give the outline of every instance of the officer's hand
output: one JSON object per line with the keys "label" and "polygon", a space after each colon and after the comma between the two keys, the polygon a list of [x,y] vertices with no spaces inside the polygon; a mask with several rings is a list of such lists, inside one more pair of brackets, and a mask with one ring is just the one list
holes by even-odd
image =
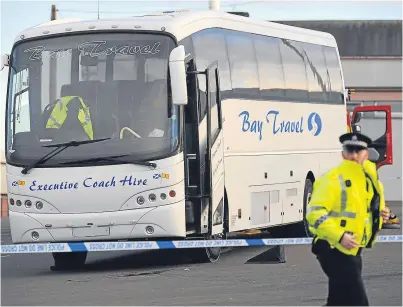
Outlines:
{"label": "officer's hand", "polygon": [[389,209],[386,208],[382,210],[381,213],[384,223],[385,222],[389,220],[390,214]]}
{"label": "officer's hand", "polygon": [[358,243],[355,240],[355,236],[347,233],[345,233],[342,238],[341,243],[342,246],[347,249],[350,250],[350,249],[358,247]]}

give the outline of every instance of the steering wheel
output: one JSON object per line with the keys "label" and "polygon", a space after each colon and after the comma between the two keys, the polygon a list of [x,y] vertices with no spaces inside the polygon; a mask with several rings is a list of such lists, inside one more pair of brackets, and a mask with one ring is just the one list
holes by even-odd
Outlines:
{"label": "steering wheel", "polygon": [[124,138],[123,137],[123,133],[126,131],[129,131],[130,133],[138,138],[141,138],[141,136],[139,135],[130,128],[129,127],[125,127],[121,129],[120,134],[120,139]]}
{"label": "steering wheel", "polygon": [[46,105],[43,111],[42,115],[44,119],[45,122],[45,124],[48,119],[48,117],[50,114],[50,108],[54,107],[59,100],[59,98],[55,100]]}

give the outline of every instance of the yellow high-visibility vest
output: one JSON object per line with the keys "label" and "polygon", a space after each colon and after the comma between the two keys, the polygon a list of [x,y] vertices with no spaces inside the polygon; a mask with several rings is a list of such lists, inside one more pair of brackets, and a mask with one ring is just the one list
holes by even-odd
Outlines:
{"label": "yellow high-visibility vest", "polygon": [[91,118],[90,114],[89,109],[81,97],[77,96],[64,96],[66,97],[61,97],[54,107],[50,115],[45,128],[54,128],[59,129],[63,124],[67,117],[68,105],[73,99],[77,98],[80,102],[82,107],[79,110],[78,114],[78,118],[85,132],[92,141],[93,137],[93,130]]}
{"label": "yellow high-visibility vest", "polygon": [[[352,161],[344,160],[341,164],[331,170],[325,175],[315,181],[312,195],[306,211],[306,219],[309,225],[310,231],[316,236],[315,240],[320,239],[326,240],[332,248],[336,248],[347,255],[356,255],[360,247],[372,247],[375,243],[375,239],[370,243],[373,227],[372,223],[373,219],[371,209],[371,201],[377,191],[379,198],[379,214],[385,207],[384,192],[382,183],[378,179],[375,164],[368,160],[362,165]],[[347,250],[339,243],[345,231],[355,235],[359,247],[355,249]],[[376,231],[382,229],[382,217],[380,217],[379,224],[375,226]]]}

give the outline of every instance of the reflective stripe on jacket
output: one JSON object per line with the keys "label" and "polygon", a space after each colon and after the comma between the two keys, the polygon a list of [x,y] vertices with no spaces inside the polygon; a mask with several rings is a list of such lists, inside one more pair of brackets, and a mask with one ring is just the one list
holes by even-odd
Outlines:
{"label": "reflective stripe on jacket", "polygon": [[59,129],[63,124],[67,117],[67,113],[68,109],[67,107],[70,102],[77,98],[81,102],[81,107],[78,113],[78,118],[85,132],[89,137],[91,139],[93,139],[93,130],[91,118],[89,110],[87,106],[84,102],[82,98],[78,96],[66,96],[60,98],[54,107],[50,115],[45,128],[54,128]]}
{"label": "reflective stripe on jacket", "polygon": [[[315,240],[320,239],[327,240],[331,246],[337,248],[342,252],[349,255],[357,255],[358,248],[348,250],[342,247],[340,241],[344,232],[349,232],[355,235],[355,240],[359,243],[359,247],[366,247],[370,240],[372,233],[372,224],[371,201],[377,191],[380,197],[379,210],[380,212],[385,206],[383,191],[383,187],[377,177],[376,169],[376,165],[370,161],[366,161],[363,165],[347,160],[343,160],[341,164],[331,170],[322,177],[315,181],[312,195],[309,203],[307,207],[306,216],[310,231],[316,236]],[[382,217],[380,219],[378,230],[382,228]],[[375,239],[369,246],[374,246]],[[365,172],[368,174],[369,178],[365,177]],[[376,191],[372,188],[375,187]]]}

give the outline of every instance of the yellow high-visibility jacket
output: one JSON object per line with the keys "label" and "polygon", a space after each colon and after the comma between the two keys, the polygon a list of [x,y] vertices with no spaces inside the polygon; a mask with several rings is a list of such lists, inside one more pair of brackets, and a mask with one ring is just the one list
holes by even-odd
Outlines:
{"label": "yellow high-visibility jacket", "polygon": [[[374,227],[375,231],[374,236],[382,227],[382,221],[381,212],[385,207],[384,193],[382,184],[379,180],[377,174],[376,165],[368,160],[362,165],[348,160],[344,160],[340,165],[332,169],[322,177],[315,181],[312,195],[306,211],[306,217],[310,230],[315,237],[315,241],[321,239],[327,240],[332,248],[336,248],[342,252],[349,255],[356,255],[359,247],[371,247],[375,245],[376,236],[372,242],[369,242],[373,232],[373,215],[371,209],[371,201],[377,201],[379,209],[379,223]],[[355,239],[359,244],[358,248],[347,250],[340,243],[342,237],[345,232],[349,232],[355,235]],[[376,198],[376,191],[380,198]]]}
{"label": "yellow high-visibility jacket", "polygon": [[45,128],[54,128],[59,129],[63,124],[67,117],[68,104],[76,98],[80,101],[81,107],[77,115],[80,122],[85,132],[92,141],[93,137],[93,130],[91,118],[89,110],[87,106],[84,102],[82,98],[78,96],[66,96],[60,98],[58,102],[54,107],[50,115]]}

